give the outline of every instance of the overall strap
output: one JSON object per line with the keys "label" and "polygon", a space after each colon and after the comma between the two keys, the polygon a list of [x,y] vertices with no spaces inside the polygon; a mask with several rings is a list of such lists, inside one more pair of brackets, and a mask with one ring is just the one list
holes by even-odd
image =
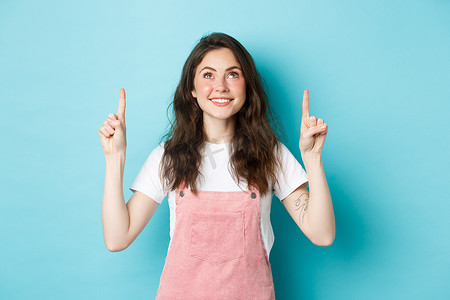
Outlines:
{"label": "overall strap", "polygon": [[259,194],[259,192],[257,188],[255,188],[257,187],[251,184],[248,184],[248,189],[251,193],[252,192]]}

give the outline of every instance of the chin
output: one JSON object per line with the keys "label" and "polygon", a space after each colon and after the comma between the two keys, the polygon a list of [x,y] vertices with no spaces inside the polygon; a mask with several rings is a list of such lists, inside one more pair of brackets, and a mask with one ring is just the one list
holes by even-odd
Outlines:
{"label": "chin", "polygon": [[236,114],[227,114],[223,115],[211,114],[207,114],[207,118],[212,119],[210,118],[214,119],[225,120],[230,119],[234,119]]}

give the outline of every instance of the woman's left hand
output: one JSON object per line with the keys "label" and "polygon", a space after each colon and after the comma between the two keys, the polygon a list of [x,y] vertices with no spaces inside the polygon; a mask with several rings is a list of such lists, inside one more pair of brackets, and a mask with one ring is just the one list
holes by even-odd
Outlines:
{"label": "woman's left hand", "polygon": [[301,128],[299,145],[300,151],[302,155],[317,154],[321,155],[322,150],[326,137],[328,129],[328,124],[324,123],[322,118],[317,119],[313,116],[309,116],[309,92],[306,88],[303,95]]}

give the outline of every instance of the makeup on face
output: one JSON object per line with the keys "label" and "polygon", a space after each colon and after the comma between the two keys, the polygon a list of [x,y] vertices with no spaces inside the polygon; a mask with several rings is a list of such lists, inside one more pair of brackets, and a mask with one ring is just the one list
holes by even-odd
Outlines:
{"label": "makeup on face", "polygon": [[194,80],[194,89],[191,94],[196,98],[199,105],[208,118],[227,119],[231,117],[241,109],[245,101],[246,95],[246,83],[239,63],[231,50],[227,48],[212,50],[207,53],[200,64],[198,65]]}

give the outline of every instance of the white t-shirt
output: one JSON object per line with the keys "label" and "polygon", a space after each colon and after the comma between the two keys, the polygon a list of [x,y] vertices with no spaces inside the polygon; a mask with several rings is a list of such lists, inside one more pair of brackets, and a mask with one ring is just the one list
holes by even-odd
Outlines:
{"label": "white t-shirt", "polygon": [[[305,171],[286,146],[281,143],[282,166],[285,176],[279,171],[277,177],[280,186],[277,184],[269,183],[269,188],[272,192],[265,195],[261,195],[261,219],[260,221],[262,238],[268,258],[274,242],[274,235],[270,220],[271,202],[274,193],[281,201],[298,187],[309,180]],[[245,191],[249,189],[245,180],[241,181],[239,185],[235,182],[230,173],[228,166],[230,155],[229,147],[230,143],[221,144],[217,144],[206,142],[203,152],[203,160],[200,171],[204,176],[199,175],[197,186],[197,190],[214,191]],[[168,191],[163,189],[162,181],[159,175],[159,169],[160,163],[164,150],[164,143],[162,143],[151,152],[129,189],[134,193],[137,189],[160,204],[167,195],[169,203],[170,215],[170,237],[169,250],[172,239],[176,223],[175,202],[175,190]]]}

